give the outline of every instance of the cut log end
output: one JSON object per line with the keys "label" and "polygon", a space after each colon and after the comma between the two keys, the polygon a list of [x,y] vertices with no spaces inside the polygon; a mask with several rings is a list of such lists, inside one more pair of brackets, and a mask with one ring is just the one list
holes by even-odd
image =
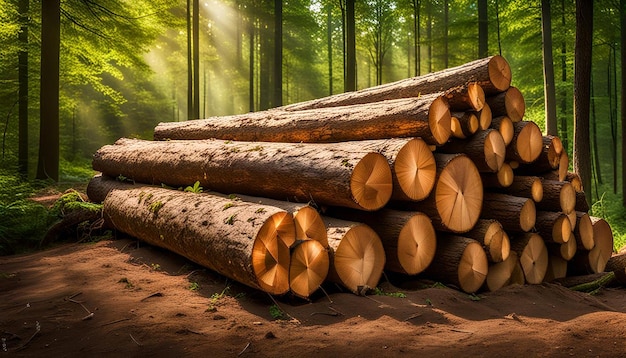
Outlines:
{"label": "cut log end", "polygon": [[595,245],[595,241],[593,236],[594,232],[592,223],[591,218],[588,213],[580,212],[577,216],[577,222],[575,230],[575,236],[585,250],[592,250]]}
{"label": "cut log end", "polygon": [[483,107],[480,111],[478,116],[479,118],[479,127],[481,130],[485,130],[489,128],[491,126],[492,120],[492,112],[489,106],[485,103]]}
{"label": "cut log end", "polygon": [[514,122],[518,122],[522,120],[524,116],[525,112],[525,105],[524,98],[521,92],[518,88],[514,87],[510,87],[506,92],[505,99],[506,112],[510,119]]}
{"label": "cut log end", "polygon": [[259,231],[253,245],[252,254],[252,267],[261,289],[271,294],[278,295],[288,292],[289,288],[290,248],[295,242],[295,226],[292,213],[278,212],[270,217],[263,225]]}
{"label": "cut log end", "polygon": [[593,249],[589,251],[589,260],[590,268],[593,273],[603,272],[609,259],[612,255],[613,251],[613,236],[611,228],[606,220],[599,218],[592,218],[595,245]]}
{"label": "cut log end", "polygon": [[425,199],[430,193],[434,187],[436,176],[436,163],[432,152],[427,144],[422,139],[412,139],[399,151],[394,164],[394,171],[402,191],[409,198],[416,201]]}
{"label": "cut log end", "polygon": [[543,144],[543,137],[540,128],[533,122],[525,122],[524,128],[522,128],[515,143],[516,149],[517,152],[521,161],[525,163],[530,163],[536,160],[542,152]]}
{"label": "cut log end", "polygon": [[501,135],[498,131],[494,130],[490,130],[486,137],[484,141],[484,147],[485,161],[488,167],[495,172],[499,171],[503,164],[505,159],[506,153],[506,145]]}
{"label": "cut log end", "polygon": [[326,278],[329,270],[329,255],[327,250],[320,242],[313,240],[307,240],[302,242],[293,249],[291,256],[291,260],[289,274],[290,290],[297,296],[307,298],[319,288]]}
{"label": "cut log end", "polygon": [[467,90],[468,94],[468,101],[470,105],[474,110],[478,111],[482,109],[485,103],[485,95],[484,91],[480,85],[476,83],[470,83]]}
{"label": "cut log end", "polygon": [[531,233],[531,235],[521,253],[520,258],[520,262],[526,281],[531,284],[538,284],[542,282],[546,274],[548,262],[548,250],[541,236]]}
{"label": "cut log end", "polygon": [[428,112],[430,130],[433,137],[437,144],[441,145],[447,142],[451,134],[451,116],[448,104],[443,97],[439,97],[433,101],[429,108],[429,114]]}
{"label": "cut log end", "polygon": [[296,227],[296,238],[299,240],[313,240],[319,242],[324,248],[328,247],[327,231],[323,220],[316,209],[310,206],[305,206],[297,211],[294,215],[294,219]]}
{"label": "cut log end", "polygon": [[342,239],[334,254],[334,267],[342,283],[353,292],[360,292],[363,287],[367,287],[372,288],[376,287],[381,276],[385,263],[385,252],[379,237],[369,226],[361,224],[353,227],[348,231]]}
{"label": "cut log end", "polygon": [[567,265],[568,267],[567,261],[560,256],[556,255],[550,255],[546,275],[544,278],[544,282],[550,282],[556,279],[559,279],[567,276]]}
{"label": "cut log end", "polygon": [[562,210],[565,214],[570,214],[575,210],[576,204],[576,192],[573,186],[569,183],[565,183],[562,187],[559,196],[560,205]]}
{"label": "cut log end", "polygon": [[[576,253],[577,251],[577,246],[576,241],[574,238],[570,238],[572,239],[569,239],[565,242],[561,244],[559,249],[560,255],[564,260],[568,261],[572,259]],[[570,237],[574,235],[570,232]]]}
{"label": "cut log end", "polygon": [[569,219],[567,215],[563,214],[558,217],[554,223],[552,231],[552,240],[557,243],[561,244],[566,243],[569,241],[572,235],[572,227]]}
{"label": "cut log end", "polygon": [[356,203],[366,210],[376,210],[381,208],[390,200],[392,193],[392,175],[390,167],[386,158],[381,153],[367,153],[357,164],[354,168],[352,173],[350,185],[353,197]]}
{"label": "cut log end", "polygon": [[532,199],[536,202],[541,202],[543,198],[543,185],[541,179],[542,178],[536,177],[533,181],[532,185],[531,186],[531,193]]}
{"label": "cut log end", "polygon": [[[451,116],[451,135],[456,138],[463,139],[476,133],[480,129],[480,125],[478,117],[473,113],[454,113],[456,114]],[[462,115],[463,117],[459,117]]]}
{"label": "cut log end", "polygon": [[400,264],[407,274],[412,275],[418,274],[427,268],[434,258],[436,249],[436,233],[430,219],[427,215],[421,213],[417,213],[411,217],[401,230],[398,239],[398,259]]}
{"label": "cut log end", "polygon": [[489,246],[488,244],[489,255],[492,262],[501,262],[505,260],[509,257],[510,253],[510,241],[508,236],[504,230],[502,230],[500,224],[497,225],[500,226],[500,230],[491,236]]}
{"label": "cut log end", "polygon": [[475,292],[484,284],[488,271],[488,262],[486,254],[482,246],[477,242],[473,242],[468,244],[463,252],[458,269],[458,276],[460,287],[463,291],[470,293]]}
{"label": "cut log end", "polygon": [[494,291],[510,284],[512,275],[519,261],[516,252],[511,252],[507,259],[501,262],[490,265],[488,271],[485,283],[488,290],[490,291]]}
{"label": "cut log end", "polygon": [[536,220],[536,207],[533,200],[526,200],[522,207],[520,211],[520,228],[524,231],[529,231],[535,226]]}
{"label": "cut log end", "polygon": [[514,180],[514,173],[512,167],[507,163],[503,163],[502,167],[500,169],[497,173],[497,176],[499,184],[503,187],[510,187]]}
{"label": "cut log end", "polygon": [[483,196],[483,188],[480,174],[471,159],[464,155],[458,155],[451,160],[441,172],[436,185],[435,194],[435,198],[437,209],[443,223],[450,231],[458,233],[469,231],[475,224],[479,218],[482,206]]}
{"label": "cut log end", "polygon": [[[562,152],[559,159],[558,176],[558,180],[561,181],[565,181],[568,174],[569,160],[569,158],[566,152]],[[582,183],[581,186],[581,190],[580,190],[582,193]]]}
{"label": "cut log end", "polygon": [[497,119],[498,124],[497,127],[498,130],[501,134],[507,146],[512,142],[514,135],[514,127],[513,122],[508,116],[504,116]]}
{"label": "cut log end", "polygon": [[506,60],[502,56],[496,55],[490,59],[488,67],[489,77],[495,89],[500,92],[505,91],[510,87],[512,77],[511,74],[511,70],[510,66]]}

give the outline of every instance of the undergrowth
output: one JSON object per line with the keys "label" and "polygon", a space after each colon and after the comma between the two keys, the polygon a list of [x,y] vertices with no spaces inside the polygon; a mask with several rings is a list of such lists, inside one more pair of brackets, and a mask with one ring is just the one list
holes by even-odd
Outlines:
{"label": "undergrowth", "polygon": [[590,214],[594,216],[604,218],[610,225],[613,233],[614,241],[614,250],[617,252],[626,246],[626,209],[622,204],[622,199],[619,194],[615,194],[610,190],[598,193],[600,198],[591,204]]}

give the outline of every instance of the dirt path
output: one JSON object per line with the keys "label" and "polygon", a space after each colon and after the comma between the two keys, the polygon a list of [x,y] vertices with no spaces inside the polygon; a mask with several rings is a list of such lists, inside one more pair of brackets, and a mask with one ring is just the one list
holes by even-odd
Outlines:
{"label": "dirt path", "polygon": [[[220,357],[396,357],[400,356],[487,357],[517,356],[524,357],[618,357],[626,355],[626,289],[603,289],[596,297],[574,292],[556,285],[513,286],[491,293],[480,294],[478,299],[445,287],[404,291],[406,298],[375,295],[364,297],[339,292],[319,293],[311,302],[283,299],[276,301],[288,316],[286,320],[273,320],[269,310],[274,303],[268,295],[228,281],[220,275],[199,268],[180,256],[127,239],[85,244],[71,244],[24,256],[0,257],[0,333],[5,346],[0,346],[0,356],[5,348],[14,356],[145,356],[164,357],[187,356]],[[399,292],[398,288],[384,282],[381,286],[385,292]]]}

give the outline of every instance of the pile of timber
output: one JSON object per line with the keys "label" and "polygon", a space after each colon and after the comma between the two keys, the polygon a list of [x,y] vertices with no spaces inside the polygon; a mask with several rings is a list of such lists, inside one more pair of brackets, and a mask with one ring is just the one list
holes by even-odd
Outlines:
{"label": "pile of timber", "polygon": [[511,70],[505,58],[493,56],[445,70],[376,87],[258,112],[157,125],[153,141],[123,138],[95,152],[92,167],[103,174],[92,178],[87,191],[92,201],[104,203],[104,218],[110,226],[154,245],[161,246],[246,285],[278,296],[289,292],[306,299],[326,281],[336,283],[359,295],[378,285],[383,270],[440,281],[470,293],[482,290],[495,290],[511,283],[539,283],[570,275],[603,272],[613,250],[613,236],[605,220],[591,216],[579,176],[568,171],[568,157],[558,137],[544,135],[535,123],[524,120],[525,104],[521,91],[511,85]]}

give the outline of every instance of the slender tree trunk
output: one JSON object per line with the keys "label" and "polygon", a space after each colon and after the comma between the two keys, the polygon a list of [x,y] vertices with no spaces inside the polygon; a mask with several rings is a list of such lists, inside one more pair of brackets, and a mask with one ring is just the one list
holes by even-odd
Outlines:
{"label": "slender tree trunk", "polygon": [[255,95],[254,97],[255,80],[254,82],[255,74],[254,70],[255,64],[255,20],[253,15],[254,11],[251,11],[250,13],[248,33],[249,35],[249,111],[254,113],[255,109]]}
{"label": "slender tree trunk", "polygon": [[29,6],[29,0],[19,0],[19,6],[20,20],[21,26],[19,36],[19,40],[20,50],[18,56],[19,107],[19,114],[18,163],[18,171],[23,178],[28,177],[28,101],[29,92],[28,83],[28,40]]}
{"label": "slender tree trunk", "polygon": [[283,46],[282,41],[282,27],[283,7],[282,0],[275,0],[274,5],[274,58],[273,63],[274,67],[273,72],[274,77],[273,80],[273,99],[272,106],[275,107],[282,106],[282,98],[283,94],[282,87],[283,78],[282,73]]}
{"label": "slender tree trunk", "polygon": [[[568,129],[566,116],[567,110],[567,91],[564,85],[561,94],[561,104],[560,127],[560,137],[564,147],[567,154],[568,151]],[[561,80],[563,84],[567,81],[567,70],[566,55],[567,51],[566,42],[564,38],[561,47]],[[566,22],[565,19],[565,0],[561,0],[562,12],[561,16],[561,20],[562,28],[565,29]]]}
{"label": "slender tree trunk", "polygon": [[332,49],[332,7],[328,5],[327,10],[327,45],[328,65],[328,69],[329,91],[329,95],[333,95],[333,72]]}
{"label": "slender tree trunk", "polygon": [[590,134],[593,147],[592,156],[592,178],[595,178],[595,184],[596,189],[599,184],[603,184],[603,181],[600,166],[598,146],[597,120],[596,113],[596,103],[595,99],[594,90],[593,78],[591,78],[591,85],[590,89],[591,101],[590,105],[591,107],[591,130]]}
{"label": "slender tree trunk", "polygon": [[613,53],[612,80],[613,78],[613,94],[612,117],[611,125],[612,137],[612,145],[613,173],[613,188],[614,194],[618,194],[618,187],[617,180],[618,176],[617,172],[618,164],[617,154],[618,138],[617,128],[618,124],[617,107],[618,100],[617,99],[617,66],[616,51],[615,47],[612,47]]}
{"label": "slender tree trunk", "polygon": [[444,53],[443,57],[444,61],[444,68],[448,68],[449,64],[448,45],[448,26],[449,16],[448,18],[449,7],[448,0],[445,0],[444,3],[444,40],[443,38],[444,44]]}
{"label": "slender tree trunk", "polygon": [[590,201],[591,175],[589,126],[590,104],[590,87],[593,21],[593,3],[586,0],[576,0],[576,28],[574,82],[574,151],[573,155],[574,171],[580,175],[587,197],[587,201]]}
{"label": "slender tree trunk", "polygon": [[193,89],[193,114],[194,118],[200,118],[199,112],[200,104],[200,88],[199,82],[200,78],[199,63],[199,54],[200,50],[199,45],[199,0],[193,0]]}
{"label": "slender tree trunk", "polygon": [[433,50],[432,27],[432,2],[428,1],[426,6],[427,16],[427,27],[426,29],[428,41],[427,51],[428,55],[427,54],[428,60],[428,73],[433,72],[433,64],[432,66],[433,59],[432,50]]}
{"label": "slender tree trunk", "polygon": [[545,125],[545,130],[548,135],[558,135],[556,111],[556,99],[554,75],[554,69],[552,51],[552,40],[551,21],[550,0],[541,0],[541,7],[542,20],[543,58],[544,81]]}
{"label": "slender tree trunk", "polygon": [[415,56],[414,57],[415,65],[414,63],[415,69],[415,76],[419,76],[421,71],[420,70],[420,58],[421,54],[420,43],[420,6],[421,4],[419,0],[412,0],[411,2],[413,9],[413,24],[414,28],[413,37]]}
{"label": "slender tree trunk", "polygon": [[346,71],[344,89],[345,92],[356,90],[356,51],[355,28],[355,0],[346,0]]}
{"label": "slender tree trunk", "polygon": [[478,54],[479,58],[483,58],[489,56],[488,45],[488,0],[478,0]]}
{"label": "slender tree trunk", "polygon": [[269,16],[269,12],[266,6],[261,5],[260,14],[259,32],[260,36],[259,40],[260,44],[260,57],[259,76],[260,74],[259,83],[260,86],[259,91],[259,110],[265,110],[271,108],[271,101],[272,93],[270,72],[271,64],[271,46],[270,39],[271,35]]}
{"label": "slender tree trunk", "polygon": [[188,76],[187,91],[187,119],[194,119],[193,116],[194,111],[193,108],[193,75],[192,59],[193,55],[192,50],[192,39],[191,16],[191,0],[187,0],[186,8],[187,12],[186,14],[187,32],[187,72]]}
{"label": "slender tree trunk", "polygon": [[496,20],[497,33],[498,53],[501,57],[502,53],[501,38],[500,31],[500,27],[499,8],[499,4],[498,0],[495,0]]}
{"label": "slender tree trunk", "polygon": [[58,182],[59,176],[59,66],[60,44],[60,0],[48,0],[42,2],[41,67],[40,112],[39,158],[36,179],[51,179]]}

